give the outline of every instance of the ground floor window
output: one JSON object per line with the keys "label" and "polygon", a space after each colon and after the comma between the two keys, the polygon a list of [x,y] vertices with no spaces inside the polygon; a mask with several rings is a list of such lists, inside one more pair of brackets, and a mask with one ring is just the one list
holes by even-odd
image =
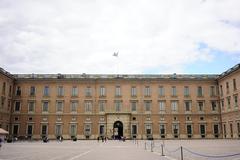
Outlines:
{"label": "ground floor window", "polygon": [[218,124],[214,124],[213,129],[214,135],[217,139],[219,136],[219,125]]}
{"label": "ground floor window", "polygon": [[33,125],[32,124],[30,125],[31,124],[27,125],[27,136],[32,136],[33,132]]}
{"label": "ground floor window", "polygon": [[13,125],[13,136],[18,136],[19,130],[19,125],[17,124],[15,125]]}
{"label": "ground floor window", "polygon": [[105,126],[104,125],[100,125],[99,128],[99,132],[100,136],[103,136],[105,133]]}
{"label": "ground floor window", "polygon": [[46,136],[47,134],[48,127],[47,124],[43,124],[41,128],[41,134],[42,136]]}
{"label": "ground floor window", "polygon": [[230,124],[230,133],[231,139],[233,136],[233,126],[231,122]]}
{"label": "ground floor window", "polygon": [[173,132],[174,138],[178,138],[179,130],[179,124],[173,124]]}
{"label": "ground floor window", "polygon": [[145,130],[147,135],[151,135],[152,133],[152,125],[150,124],[146,124],[145,126]]}
{"label": "ground floor window", "polygon": [[240,122],[237,123],[237,129],[239,139],[240,137]]}
{"label": "ground floor window", "polygon": [[76,136],[77,132],[77,125],[75,124],[71,124],[70,127],[70,133],[71,137],[74,136]]}
{"label": "ground floor window", "polygon": [[201,124],[200,127],[200,134],[202,138],[205,138],[206,129],[204,124]]}
{"label": "ground floor window", "polygon": [[137,134],[137,125],[135,124],[133,125],[132,126],[132,132],[131,130],[132,136],[136,136]]}
{"label": "ground floor window", "polygon": [[84,134],[87,136],[90,136],[91,134],[91,124],[85,124],[84,130]]}
{"label": "ground floor window", "polygon": [[193,125],[189,124],[187,126],[187,134],[188,138],[191,138],[192,136],[192,126]]}
{"label": "ground floor window", "polygon": [[226,124],[224,124],[223,127],[223,132],[225,139],[226,137]]}
{"label": "ground floor window", "polygon": [[61,124],[57,124],[55,127],[55,134],[57,137],[62,135],[62,125]]}

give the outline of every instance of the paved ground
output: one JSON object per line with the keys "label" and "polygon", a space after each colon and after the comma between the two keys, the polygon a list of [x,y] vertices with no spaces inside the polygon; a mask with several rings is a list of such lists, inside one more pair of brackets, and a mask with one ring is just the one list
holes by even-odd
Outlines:
{"label": "paved ground", "polygon": [[[48,143],[36,142],[27,142],[5,143],[0,151],[0,160],[96,160],[94,159],[101,160],[173,160],[180,159],[180,151],[179,147],[182,146],[187,149],[194,152],[201,153],[207,155],[225,155],[229,154],[240,153],[240,141],[238,140],[170,140],[160,141],[162,140],[158,140],[154,142],[153,152],[151,152],[151,141],[139,141],[135,142],[131,141],[122,142],[116,141],[109,141],[105,143],[94,141],[76,141],[78,142],[66,141],[60,142],[52,141]],[[229,157],[208,158],[206,157],[197,156],[183,149],[184,160],[198,160],[207,159],[236,160],[240,160],[240,155]],[[165,145],[164,146],[164,153],[166,156],[161,156],[161,144]],[[145,142],[146,144],[146,150],[145,147]],[[179,150],[175,151],[177,149]]]}

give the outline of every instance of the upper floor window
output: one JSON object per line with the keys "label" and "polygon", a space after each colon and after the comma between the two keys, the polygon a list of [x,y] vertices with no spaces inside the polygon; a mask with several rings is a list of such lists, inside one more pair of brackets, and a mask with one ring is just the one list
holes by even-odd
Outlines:
{"label": "upper floor window", "polygon": [[58,93],[57,91],[58,95],[59,96],[63,96],[64,94],[64,90],[63,86],[58,86]]}
{"label": "upper floor window", "polygon": [[131,96],[134,96],[132,97],[137,96],[137,91],[136,87],[132,87],[131,90]]}
{"label": "upper floor window", "polygon": [[137,102],[136,101],[132,101],[131,104],[131,110],[133,111],[137,111]]}
{"label": "upper floor window", "polygon": [[28,112],[34,112],[35,108],[35,102],[34,101],[30,101],[28,104]]}
{"label": "upper floor window", "polygon": [[9,98],[12,94],[12,86],[10,84],[9,89]]}
{"label": "upper floor window", "polygon": [[161,86],[159,88],[159,96],[164,96],[165,94],[164,88],[165,87]]}
{"label": "upper floor window", "polygon": [[216,101],[212,101],[211,103],[212,109],[212,111],[217,111],[217,102]]}
{"label": "upper floor window", "polygon": [[120,86],[116,86],[115,91],[115,96],[121,96],[121,90]]}
{"label": "upper floor window", "polygon": [[16,101],[15,104],[15,110],[13,111],[18,112],[20,111],[21,104],[20,101]]}
{"label": "upper floor window", "polygon": [[223,96],[223,88],[221,84],[220,87],[220,95]]}
{"label": "upper floor window", "polygon": [[50,91],[49,86],[45,86],[44,88],[43,95],[45,96],[49,96]]}
{"label": "upper floor window", "polygon": [[3,82],[2,93],[4,95],[5,95],[6,89],[6,82]]}
{"label": "upper floor window", "polygon": [[144,96],[150,96],[151,95],[150,86],[145,86],[144,91]]}
{"label": "upper floor window", "polygon": [[231,97],[227,97],[227,101],[228,109],[232,108],[231,107]]}
{"label": "upper floor window", "polygon": [[144,101],[145,111],[151,111],[151,101]]}
{"label": "upper floor window", "polygon": [[91,87],[87,87],[85,90],[85,96],[89,97],[92,96],[92,88]]}
{"label": "upper floor window", "polygon": [[77,112],[77,110],[78,102],[76,101],[71,101],[71,112]]}
{"label": "upper floor window", "polygon": [[234,91],[237,90],[236,79],[233,79],[233,87]]}
{"label": "upper floor window", "polygon": [[57,101],[56,106],[56,111],[59,112],[63,112],[63,101]]}
{"label": "upper floor window", "polygon": [[100,96],[106,96],[106,88],[103,86],[101,86],[100,89]]}
{"label": "upper floor window", "polygon": [[226,92],[229,93],[229,84],[230,83],[226,82]]}
{"label": "upper floor window", "polygon": [[238,106],[238,95],[235,95],[234,98],[234,105],[236,109]]}
{"label": "upper floor window", "polygon": [[197,102],[198,106],[198,111],[204,111],[204,102],[203,101],[199,101]]}
{"label": "upper floor window", "polygon": [[36,92],[35,94],[36,90],[35,86],[31,86],[30,89],[30,96],[35,96]]}
{"label": "upper floor window", "polygon": [[202,95],[203,97],[203,90],[201,86],[198,86],[198,88],[197,95],[201,97]]}
{"label": "upper floor window", "polygon": [[171,103],[171,107],[172,111],[177,112],[178,110],[178,105],[177,101],[172,101]]}
{"label": "upper floor window", "polygon": [[72,96],[78,96],[78,90],[77,86],[73,86],[72,89]]}
{"label": "upper floor window", "polygon": [[185,111],[190,112],[191,110],[191,101],[187,101],[183,102],[185,103]]}
{"label": "upper floor window", "polygon": [[223,109],[224,111],[224,100],[221,100],[222,111]]}
{"label": "upper floor window", "polygon": [[215,90],[215,86],[211,86],[210,89],[210,96],[216,96]]}
{"label": "upper floor window", "polygon": [[85,112],[92,112],[92,101],[85,101]]}
{"label": "upper floor window", "polygon": [[176,86],[172,86],[172,96],[177,96],[177,91]]}
{"label": "upper floor window", "polygon": [[190,87],[186,86],[184,88],[184,96],[189,96],[189,88]]}
{"label": "upper floor window", "polygon": [[159,110],[161,111],[165,111],[165,101],[159,101]]}
{"label": "upper floor window", "polygon": [[99,110],[100,112],[104,112],[105,110],[106,105],[106,101],[99,101]]}
{"label": "upper floor window", "polygon": [[16,95],[19,96],[21,95],[21,87],[19,86],[17,86]]}
{"label": "upper floor window", "polygon": [[48,112],[49,106],[49,102],[48,101],[44,101],[43,104],[42,108],[42,112]]}
{"label": "upper floor window", "polygon": [[118,111],[116,112],[121,111],[122,106],[122,102],[120,101],[115,101],[115,111]]}

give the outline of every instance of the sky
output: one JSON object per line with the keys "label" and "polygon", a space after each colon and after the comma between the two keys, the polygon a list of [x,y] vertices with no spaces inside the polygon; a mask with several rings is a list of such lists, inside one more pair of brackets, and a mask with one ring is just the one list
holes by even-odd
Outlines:
{"label": "sky", "polygon": [[[232,67],[240,62],[240,0],[23,0],[19,1],[13,0],[0,0],[0,67],[12,73],[60,73],[115,74],[162,74],[166,73],[193,74],[200,74],[204,73],[211,74],[218,74],[223,72]],[[113,52],[118,52],[118,57],[113,56]]]}

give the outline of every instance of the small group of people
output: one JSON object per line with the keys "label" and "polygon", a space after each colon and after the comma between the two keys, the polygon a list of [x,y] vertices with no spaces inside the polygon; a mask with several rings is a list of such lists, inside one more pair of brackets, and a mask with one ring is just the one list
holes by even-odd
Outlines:
{"label": "small group of people", "polygon": [[107,141],[107,137],[105,136],[99,136],[101,137],[97,137],[98,143],[101,139],[103,141],[101,142],[106,142]]}

